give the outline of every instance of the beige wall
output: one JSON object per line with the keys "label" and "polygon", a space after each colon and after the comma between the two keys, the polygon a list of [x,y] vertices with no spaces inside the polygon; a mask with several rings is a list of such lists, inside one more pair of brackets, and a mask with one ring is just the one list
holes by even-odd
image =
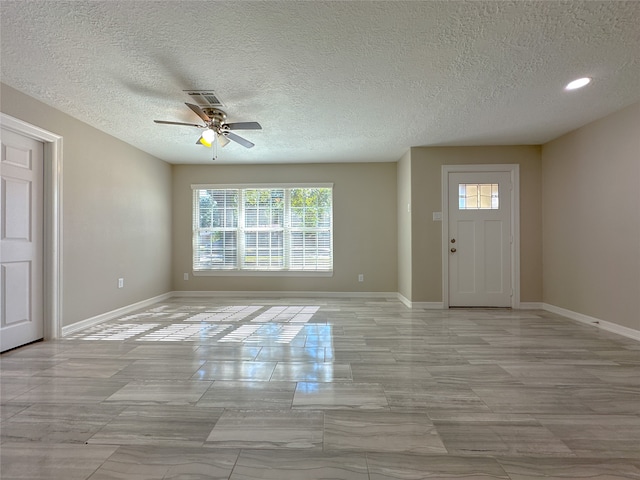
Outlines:
{"label": "beige wall", "polygon": [[409,150],[398,162],[397,169],[397,198],[398,252],[398,293],[410,301],[412,295],[412,248],[411,239],[412,225],[411,202],[411,154]]}
{"label": "beige wall", "polygon": [[[397,292],[396,173],[396,162],[384,163],[267,165],[234,166],[222,165],[173,165],[173,286],[174,290],[211,291],[289,291],[364,292]],[[334,187],[334,275],[330,277],[209,276],[192,277],[187,281],[183,281],[183,273],[192,273],[192,225],[192,184],[265,183],[332,182]],[[358,282],[358,273],[364,273],[364,282]]]}
{"label": "beige wall", "polygon": [[541,174],[540,146],[490,146],[488,147],[423,147],[411,148],[412,235],[412,290],[410,299],[414,302],[442,302],[442,260],[441,245],[442,223],[433,221],[431,212],[441,212],[441,166],[459,164],[520,164],[520,236],[521,302],[542,302],[542,291],[541,208],[540,204]]}
{"label": "beige wall", "polygon": [[559,307],[631,328],[640,329],[640,102],[568,134],[545,145],[542,150],[543,182],[543,228],[544,302]]}
{"label": "beige wall", "polygon": [[[178,165],[172,166],[5,85],[1,85],[2,112],[64,137],[63,164],[63,300],[63,326],[174,290],[378,292],[398,292],[413,302],[442,302],[441,223],[432,221],[432,212],[441,211],[441,166],[447,164],[518,163],[520,167],[521,302],[544,302],[640,331],[640,107],[639,103],[542,146],[452,147],[414,147],[397,162],[360,164],[210,166]],[[191,272],[191,184],[196,183],[271,183],[334,182],[334,277],[193,277],[184,282],[182,273]],[[118,277],[125,277],[125,289],[117,289]],[[365,274],[365,283],[357,282],[358,273]]]}
{"label": "beige wall", "polygon": [[[165,293],[170,291],[171,225],[171,168],[168,164],[5,85],[1,85],[2,112],[59,135],[63,136],[63,175],[62,210],[63,278],[62,322],[64,326]],[[125,277],[125,288],[117,289],[118,277]]]}

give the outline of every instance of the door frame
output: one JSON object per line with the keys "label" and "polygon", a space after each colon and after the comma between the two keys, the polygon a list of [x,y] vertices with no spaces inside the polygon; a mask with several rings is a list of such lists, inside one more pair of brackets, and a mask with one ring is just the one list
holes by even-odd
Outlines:
{"label": "door frame", "polygon": [[43,187],[44,213],[44,233],[43,277],[44,281],[43,295],[44,339],[48,340],[61,337],[62,289],[62,154],[63,137],[8,115],[0,112],[0,123],[3,128],[44,143],[44,183]]}
{"label": "door frame", "polygon": [[449,173],[503,172],[510,173],[512,188],[510,193],[511,211],[511,284],[512,289],[511,302],[511,308],[516,309],[520,308],[520,236],[519,177],[519,164],[466,164],[464,165],[442,165],[441,189],[442,193],[442,239],[441,243],[442,263],[442,296],[444,309],[450,308],[449,301],[449,211]]}

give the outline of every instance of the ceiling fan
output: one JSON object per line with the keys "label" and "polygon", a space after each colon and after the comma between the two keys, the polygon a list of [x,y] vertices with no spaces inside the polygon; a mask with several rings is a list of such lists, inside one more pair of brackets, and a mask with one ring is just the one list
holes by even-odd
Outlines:
{"label": "ceiling fan", "polygon": [[158,120],[154,120],[155,123],[162,124],[191,126],[205,129],[196,143],[209,147],[219,143],[221,147],[225,147],[231,140],[247,148],[252,148],[255,144],[234,133],[233,130],[261,130],[261,125],[257,122],[242,122],[226,123],[226,113],[218,108],[210,107],[201,107],[195,104],[185,103],[205,124],[203,125],[192,123],[177,122]]}

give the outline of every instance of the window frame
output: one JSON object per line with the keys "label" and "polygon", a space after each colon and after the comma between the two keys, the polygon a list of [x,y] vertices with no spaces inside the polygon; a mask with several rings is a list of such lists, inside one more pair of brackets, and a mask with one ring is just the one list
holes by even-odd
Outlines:
{"label": "window frame", "polygon": [[[326,182],[312,183],[263,183],[229,184],[192,184],[192,239],[191,268],[193,276],[261,276],[332,277],[334,270],[334,191],[334,184]],[[329,239],[331,251],[331,267],[327,270],[266,269],[250,268],[244,267],[243,252],[245,240],[244,235],[246,231],[259,230],[259,227],[245,227],[244,222],[245,212],[243,203],[244,191],[249,190],[272,189],[285,189],[286,204],[285,211],[290,210],[290,189],[304,189],[307,188],[326,188],[331,189],[331,197],[329,235]],[[201,229],[196,221],[199,217],[199,190],[239,190],[237,225],[235,229],[237,254],[235,268],[217,269],[195,269],[195,253],[198,243],[198,236]],[[288,250],[290,241],[286,233],[297,230],[291,225],[289,217],[284,213],[283,238],[283,249]],[[289,256],[291,252],[283,252],[284,256]]]}

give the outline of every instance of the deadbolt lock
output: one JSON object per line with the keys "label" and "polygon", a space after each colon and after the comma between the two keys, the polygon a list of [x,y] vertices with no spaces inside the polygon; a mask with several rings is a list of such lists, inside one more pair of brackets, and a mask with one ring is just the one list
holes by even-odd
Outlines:
{"label": "deadbolt lock", "polygon": [[451,243],[455,243],[456,241],[455,237],[454,239],[453,237],[451,240]]}

